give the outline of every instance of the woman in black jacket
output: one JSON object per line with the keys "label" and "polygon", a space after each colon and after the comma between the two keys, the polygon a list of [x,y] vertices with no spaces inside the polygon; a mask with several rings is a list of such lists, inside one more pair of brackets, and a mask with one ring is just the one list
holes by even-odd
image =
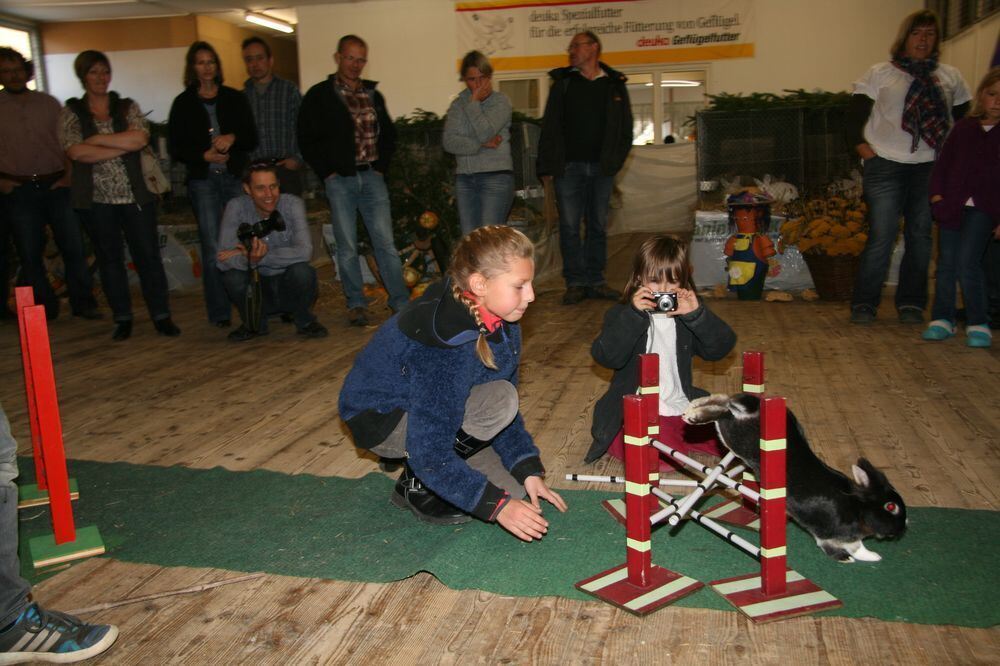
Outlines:
{"label": "woman in black jacket", "polygon": [[230,326],[231,310],[216,263],[218,229],[224,208],[229,200],[242,194],[241,177],[249,162],[249,153],[257,145],[257,134],[250,106],[243,93],[223,85],[222,69],[217,53],[208,42],[199,41],[192,44],[187,53],[184,80],[186,88],[173,102],[169,118],[169,144],[172,158],[183,163],[187,169],[187,186],[199,227],[203,283],[209,321],[220,327]]}

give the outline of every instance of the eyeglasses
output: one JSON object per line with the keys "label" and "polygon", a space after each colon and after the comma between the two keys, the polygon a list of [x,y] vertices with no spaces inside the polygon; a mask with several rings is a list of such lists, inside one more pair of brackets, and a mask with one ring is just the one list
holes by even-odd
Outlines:
{"label": "eyeglasses", "polygon": [[591,45],[597,43],[592,40],[581,42],[572,42],[567,49],[567,52],[571,52],[576,49],[580,48],[587,45]]}

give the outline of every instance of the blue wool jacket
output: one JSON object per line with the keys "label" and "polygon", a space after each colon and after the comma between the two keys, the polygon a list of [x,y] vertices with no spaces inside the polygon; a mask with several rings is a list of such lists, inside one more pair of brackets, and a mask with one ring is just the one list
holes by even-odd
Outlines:
{"label": "blue wool jacket", "polygon": [[[521,339],[519,325],[504,322],[488,339],[498,370],[487,369],[475,354],[476,323],[463,305],[455,302],[447,282],[431,286],[423,296],[386,322],[376,333],[356,359],[339,395],[339,413],[351,430],[357,446],[368,449],[384,441],[406,413],[407,417],[406,448],[410,465],[417,477],[438,495],[464,511],[488,521],[492,520],[508,495],[454,452],[455,437],[463,422],[465,404],[474,386],[503,379],[517,386]],[[517,482],[544,472],[538,452],[519,412],[514,421],[494,438],[492,446]]]}

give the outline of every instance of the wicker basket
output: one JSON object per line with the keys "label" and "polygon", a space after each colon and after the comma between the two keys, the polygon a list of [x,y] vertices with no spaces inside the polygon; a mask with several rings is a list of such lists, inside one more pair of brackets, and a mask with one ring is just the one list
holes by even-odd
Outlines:
{"label": "wicker basket", "polygon": [[822,254],[804,253],[803,256],[809,268],[817,293],[821,299],[841,301],[850,299],[852,295],[854,284],[860,265],[860,256],[842,255],[831,256]]}

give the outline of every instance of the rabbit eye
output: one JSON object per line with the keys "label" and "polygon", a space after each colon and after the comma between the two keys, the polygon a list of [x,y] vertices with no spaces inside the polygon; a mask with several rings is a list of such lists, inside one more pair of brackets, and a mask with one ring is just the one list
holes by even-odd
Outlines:
{"label": "rabbit eye", "polygon": [[893,515],[898,515],[900,511],[899,507],[896,503],[892,502],[888,502],[884,504],[884,509],[888,512]]}

